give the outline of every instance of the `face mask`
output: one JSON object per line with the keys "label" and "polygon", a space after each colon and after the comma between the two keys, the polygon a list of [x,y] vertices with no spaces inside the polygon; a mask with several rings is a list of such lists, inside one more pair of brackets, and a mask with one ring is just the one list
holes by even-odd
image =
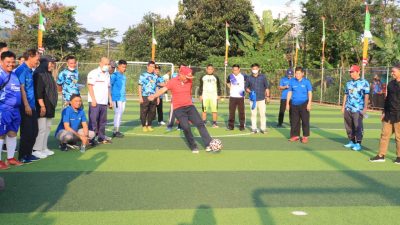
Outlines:
{"label": "face mask", "polygon": [[253,75],[254,74],[258,74],[259,71],[257,70],[252,70]]}
{"label": "face mask", "polygon": [[108,72],[109,68],[108,66],[104,66],[101,68],[103,72]]}

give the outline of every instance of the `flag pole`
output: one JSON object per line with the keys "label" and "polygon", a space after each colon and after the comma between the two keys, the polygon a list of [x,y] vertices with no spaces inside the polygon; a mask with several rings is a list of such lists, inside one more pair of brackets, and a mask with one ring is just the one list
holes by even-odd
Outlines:
{"label": "flag pole", "polygon": [[43,42],[43,37],[44,23],[44,19],[41,12],[41,5],[40,0],[37,0],[38,8],[39,12],[38,19],[38,50],[40,54],[42,54],[44,53]]}
{"label": "flag pole", "polygon": [[[225,26],[226,40],[225,47],[225,52],[224,69],[224,83],[227,79],[227,71],[228,59],[229,45],[230,47],[229,38],[229,33],[228,29],[229,25],[228,22],[226,22]],[[224,85],[224,96],[227,96],[227,92],[226,85]]]}
{"label": "flag pole", "polygon": [[154,21],[152,23],[152,48],[151,57],[152,61],[155,61],[156,45],[157,43],[155,38],[155,34]]}
{"label": "flag pole", "polygon": [[297,67],[298,59],[298,52],[300,48],[299,42],[298,39],[298,35],[296,38],[296,47],[295,54],[294,67]]}
{"label": "flag pole", "polygon": [[320,103],[322,103],[323,91],[324,74],[324,70],[325,52],[325,43],[326,39],[325,32],[325,17],[321,17],[323,24],[323,30],[322,45],[322,49],[321,66],[321,76],[320,93]]}
{"label": "flag pole", "polygon": [[366,7],[365,22],[364,30],[363,45],[363,51],[362,70],[362,79],[366,78],[365,77],[365,68],[368,63],[368,50],[369,38],[372,38],[372,35],[370,31],[370,15],[367,2],[365,2]]}

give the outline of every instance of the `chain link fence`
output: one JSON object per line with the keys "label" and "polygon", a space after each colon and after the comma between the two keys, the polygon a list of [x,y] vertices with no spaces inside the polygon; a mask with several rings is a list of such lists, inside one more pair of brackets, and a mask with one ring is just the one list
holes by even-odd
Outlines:
{"label": "chain link fence", "polygon": [[[342,104],[345,83],[351,79],[347,69],[325,69],[323,79],[321,76],[322,71],[319,69],[307,69],[305,72],[305,76],[311,81],[313,88],[313,101],[318,102],[337,105]],[[146,64],[132,64],[128,63],[126,74],[127,78],[127,94],[130,95],[137,96],[138,86],[138,80],[141,73],[146,71]],[[262,71],[261,72],[266,75],[270,85],[271,97],[275,99],[280,99],[279,83],[281,78],[285,75],[286,69],[276,69],[278,70],[268,72]],[[369,67],[365,69],[365,78],[371,84],[375,75],[379,76],[383,85],[385,90],[387,82],[389,82],[391,78],[389,67]],[[98,67],[98,63],[78,62],[79,77],[79,83],[86,86],[81,91],[82,94],[87,94],[86,81],[87,83],[87,74],[92,70]],[[229,91],[225,84],[226,78],[231,72],[231,67],[215,67],[215,75],[219,77],[223,95],[226,96]],[[199,67],[191,67],[194,72],[195,78],[193,82],[193,96],[197,98],[198,89],[200,81],[200,77],[205,73],[206,67]],[[53,75],[57,77],[58,72],[65,68],[65,63],[59,62]],[[171,66],[161,66],[161,74],[163,75],[172,70]],[[241,68],[241,72],[245,74],[251,74],[251,68]],[[384,106],[375,104],[370,107],[380,108]],[[371,96],[373,92],[371,89]]]}

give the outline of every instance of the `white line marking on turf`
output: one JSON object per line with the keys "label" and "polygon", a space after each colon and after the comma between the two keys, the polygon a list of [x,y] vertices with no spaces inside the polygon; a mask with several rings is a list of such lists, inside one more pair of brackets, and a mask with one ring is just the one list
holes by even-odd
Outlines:
{"label": "white line marking on turf", "polygon": [[298,216],[304,216],[308,215],[306,212],[302,211],[293,211],[292,214]]}

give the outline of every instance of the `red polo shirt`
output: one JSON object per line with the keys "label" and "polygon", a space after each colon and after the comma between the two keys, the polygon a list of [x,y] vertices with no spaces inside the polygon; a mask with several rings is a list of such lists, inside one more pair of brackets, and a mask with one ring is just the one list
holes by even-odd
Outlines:
{"label": "red polo shirt", "polygon": [[192,100],[191,92],[192,90],[192,79],[188,79],[184,82],[179,81],[179,77],[175,77],[168,82],[166,87],[171,91],[172,95],[172,102],[173,108],[174,110],[181,107],[193,105]]}

